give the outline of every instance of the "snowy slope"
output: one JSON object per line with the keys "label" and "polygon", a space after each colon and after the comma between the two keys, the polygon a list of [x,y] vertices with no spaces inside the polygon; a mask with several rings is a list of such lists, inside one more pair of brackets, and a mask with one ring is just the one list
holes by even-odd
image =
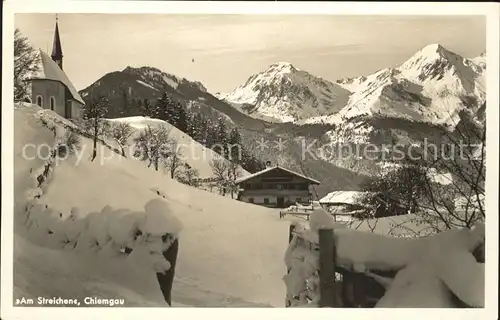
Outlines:
{"label": "snowy slope", "polygon": [[[142,130],[146,128],[149,125],[153,127],[161,125],[165,125],[169,130],[169,136],[175,140],[178,144],[179,150],[182,160],[198,171],[201,178],[208,178],[213,176],[212,170],[210,164],[212,160],[221,159],[221,156],[211,149],[207,148],[191,138],[191,137],[165,121],[157,119],[138,116],[135,117],[130,117],[110,119],[108,120],[112,122],[124,122],[129,124],[137,131],[132,135],[131,140]],[[240,167],[241,174],[245,175],[249,173]]]}
{"label": "snowy slope", "polygon": [[240,110],[256,118],[269,118],[279,122],[287,122],[301,120],[312,117],[332,114],[337,112],[344,107],[350,94],[349,91],[336,84],[312,75],[296,68],[292,64],[285,62],[278,62],[270,66],[264,71],[251,76],[244,84],[227,94],[218,94],[219,98],[231,103]]}
{"label": "snowy slope", "polygon": [[[163,299],[158,287],[154,285],[156,280],[154,274],[145,277],[131,267],[117,261],[93,259],[92,261],[69,252],[54,249],[34,237],[26,228],[21,220],[22,214],[21,210],[27,200],[25,192],[32,187],[30,172],[44,165],[44,159],[48,154],[48,148],[43,147],[39,150],[47,150],[36,156],[35,149],[25,148],[23,156],[23,148],[29,144],[52,147],[54,143],[54,135],[37,120],[36,113],[41,109],[31,106],[26,107],[20,106],[14,111],[14,156],[15,160],[14,177],[15,230],[14,235],[14,297],[36,298],[40,296],[46,297],[63,296],[74,298],[82,298],[87,296],[118,297],[127,299],[126,305],[164,305]],[[117,268],[121,270],[120,274],[116,273]]]}
{"label": "snowy slope", "polygon": [[[372,116],[381,115],[388,117],[403,118],[434,123],[455,123],[458,111],[464,108],[477,108],[485,99],[485,67],[481,67],[472,60],[464,58],[450,51],[438,44],[433,44],[423,48],[397,68],[383,69],[367,77],[367,79],[357,86],[346,107],[341,110],[338,115],[342,119],[349,119],[363,114]],[[471,96],[477,101],[471,106],[464,106],[463,99]]]}
{"label": "snowy slope", "polygon": [[[284,285],[281,279],[286,270],[282,262],[282,255],[288,243],[288,225],[272,210],[249,204],[243,203],[183,185],[146,167],[143,163],[99,150],[100,154],[94,163],[89,161],[92,148],[90,139],[82,138],[81,153],[58,164],[40,200],[67,218],[72,207],[77,207],[82,215],[101,210],[105,206],[140,211],[149,200],[163,197],[170,209],[181,221],[184,226],[180,236],[180,247],[173,292],[173,301],[182,305],[201,306],[282,306],[284,298]],[[164,305],[153,273],[138,275],[136,270],[104,258],[81,256],[73,252],[45,247],[43,243],[33,243],[25,229],[16,226],[16,241],[15,260],[16,270],[14,286],[16,295],[72,296],[79,295],[121,296],[127,300],[127,305]],[[39,166],[36,160],[32,162],[21,157],[22,145],[28,142],[51,144],[51,132],[39,124],[35,118],[39,108],[35,106],[16,109],[15,125],[16,129],[15,191],[17,195],[23,195],[22,190],[29,186],[22,182],[29,178],[29,168]],[[21,196],[18,200],[18,211],[22,202]]]}

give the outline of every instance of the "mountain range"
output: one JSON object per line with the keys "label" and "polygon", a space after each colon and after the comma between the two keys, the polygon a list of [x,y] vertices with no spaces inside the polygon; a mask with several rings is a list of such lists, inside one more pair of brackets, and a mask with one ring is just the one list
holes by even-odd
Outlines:
{"label": "mountain range", "polygon": [[[280,63],[274,64],[264,71],[251,76],[246,82],[227,94],[216,94],[219,98],[226,101],[252,117],[270,119],[280,122],[311,123],[341,123],[361,115],[381,116],[425,122],[450,124],[456,121],[458,112],[464,108],[478,108],[485,100],[485,71],[486,67],[484,55],[471,59],[465,58],[448,50],[439,44],[433,44],[423,48],[398,67],[382,69],[372,74],[355,78],[338,80],[334,82],[325,80],[298,69],[289,63]],[[464,99],[476,99],[472,105],[464,106]]]}
{"label": "mountain range", "polygon": [[[371,171],[370,167],[361,170],[356,159],[316,159],[303,157],[304,140],[322,143],[400,143],[409,144],[434,137],[438,140],[443,126],[451,129],[458,123],[460,112],[466,109],[484,119],[486,62],[485,54],[472,58],[465,58],[435,43],[421,49],[398,67],[383,69],[369,75],[332,81],[320,78],[285,62],[274,63],[265,70],[250,76],[247,81],[228,93],[209,93],[201,82],[187,80],[152,67],[127,68],[106,74],[90,86],[80,91],[84,99],[96,94],[104,94],[110,98],[111,117],[119,117],[120,111],[130,100],[156,99],[166,92],[192,112],[198,112],[214,121],[222,119],[228,128],[237,127],[240,131],[243,143],[258,157],[265,161],[277,162],[294,170],[308,170],[307,174],[322,181],[318,189],[320,195],[333,190],[355,190]],[[259,148],[261,141],[267,141],[271,144],[281,139],[287,142],[286,148]]]}

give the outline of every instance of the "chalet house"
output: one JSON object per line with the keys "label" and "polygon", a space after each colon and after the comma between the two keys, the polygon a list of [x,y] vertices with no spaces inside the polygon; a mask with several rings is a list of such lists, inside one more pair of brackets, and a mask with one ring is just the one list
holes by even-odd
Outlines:
{"label": "chalet house", "polygon": [[84,104],[86,104],[66,74],[63,70],[63,59],[62,48],[59,33],[58,23],[56,19],[55,33],[54,36],[52,53],[50,57],[45,52],[40,49],[40,66],[39,71],[28,79],[31,86],[31,101],[36,104],[45,109],[49,109],[66,118],[71,119],[81,118]]}
{"label": "chalet house", "polygon": [[310,190],[310,185],[319,185],[320,182],[311,178],[282,167],[277,166],[271,166],[261,171],[241,178],[235,181],[238,188],[238,200],[250,203],[271,207],[282,208],[287,207],[296,203],[305,204],[311,203],[312,197]]}

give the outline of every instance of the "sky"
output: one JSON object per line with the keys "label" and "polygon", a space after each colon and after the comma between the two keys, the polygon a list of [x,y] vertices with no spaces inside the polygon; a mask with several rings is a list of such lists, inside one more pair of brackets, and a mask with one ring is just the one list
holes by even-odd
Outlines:
{"label": "sky", "polygon": [[[244,82],[253,74],[263,71],[270,65],[279,61],[290,62],[296,67],[331,81],[343,78],[367,75],[383,68],[398,66],[428,44],[439,43],[448,49],[465,57],[475,57],[486,50],[486,19],[480,16],[416,16],[264,15],[112,14],[72,14],[58,14],[60,33],[64,57],[64,69],[78,90],[84,89],[107,73],[122,70],[128,67],[150,66],[186,79],[200,81],[211,92],[229,92]],[[55,26],[55,14],[24,13],[15,15],[15,25],[30,41],[34,47],[43,49],[50,54]]]}

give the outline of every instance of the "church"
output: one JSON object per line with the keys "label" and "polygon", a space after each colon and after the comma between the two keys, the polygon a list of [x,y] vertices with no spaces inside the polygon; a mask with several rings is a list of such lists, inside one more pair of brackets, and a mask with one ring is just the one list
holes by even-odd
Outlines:
{"label": "church", "polygon": [[70,119],[77,119],[82,117],[83,109],[85,103],[63,69],[63,58],[62,47],[59,32],[58,21],[56,17],[56,23],[51,57],[40,48],[40,67],[38,72],[28,79],[31,86],[31,101],[43,108],[52,110],[61,116]]}

